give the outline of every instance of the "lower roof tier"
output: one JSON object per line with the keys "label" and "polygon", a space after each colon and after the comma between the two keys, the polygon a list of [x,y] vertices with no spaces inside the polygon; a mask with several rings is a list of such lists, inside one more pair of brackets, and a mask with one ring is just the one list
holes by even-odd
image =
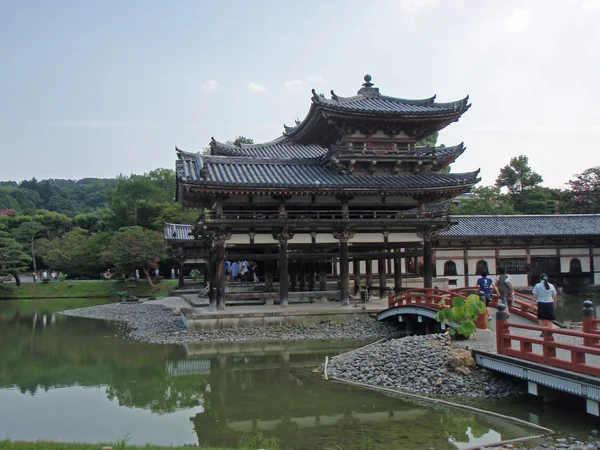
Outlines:
{"label": "lower roof tier", "polygon": [[265,190],[283,192],[302,190],[306,193],[349,193],[366,195],[384,192],[391,195],[408,195],[426,192],[451,192],[455,195],[467,191],[479,181],[478,171],[465,173],[446,173],[425,172],[390,174],[354,175],[342,174],[317,160],[300,160],[214,156],[186,153],[179,151],[176,166],[178,183],[198,187],[198,190],[209,192],[248,192]]}

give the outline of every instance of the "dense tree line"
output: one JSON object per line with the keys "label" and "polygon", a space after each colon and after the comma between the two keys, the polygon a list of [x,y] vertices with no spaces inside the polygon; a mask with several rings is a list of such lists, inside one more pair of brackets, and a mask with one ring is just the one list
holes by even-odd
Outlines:
{"label": "dense tree line", "polygon": [[[71,277],[83,277],[96,278],[108,267],[116,268],[121,275],[130,276],[134,266],[145,276],[162,260],[169,258],[162,240],[163,222],[194,223],[199,213],[194,210],[184,210],[174,199],[176,181],[174,171],[167,169],[157,169],[142,175],[121,175],[113,179],[51,180],[38,181],[34,178],[19,182],[0,182],[0,280],[8,274],[15,276],[25,271],[57,270]],[[495,185],[475,188],[467,199],[460,199],[452,208],[452,214],[538,214],[569,213],[600,213],[600,167],[591,168],[573,177],[562,190],[542,187],[543,178],[531,168],[527,157],[522,155],[511,159],[508,165],[500,169]],[[252,143],[251,139],[240,136],[231,144]],[[436,146],[437,135],[421,144]]]}

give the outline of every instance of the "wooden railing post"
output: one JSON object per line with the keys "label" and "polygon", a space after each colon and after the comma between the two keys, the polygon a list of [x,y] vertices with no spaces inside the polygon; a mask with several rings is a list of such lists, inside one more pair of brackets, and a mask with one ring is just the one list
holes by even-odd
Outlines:
{"label": "wooden railing post", "polygon": [[[594,321],[595,316],[593,307],[593,303],[589,300],[585,300],[583,304],[583,318],[582,329],[583,333],[587,333],[594,334],[597,332],[597,327]],[[598,340],[593,339],[588,337],[584,337],[583,342],[584,346],[592,346],[598,343]]]}
{"label": "wooden railing post", "polygon": [[[496,320],[496,337],[497,353],[502,355],[504,350],[505,344],[505,340],[504,335],[509,333],[508,326],[508,315],[505,310],[506,310],[506,306],[501,303],[497,305]],[[508,340],[507,347],[510,347],[510,340]]]}

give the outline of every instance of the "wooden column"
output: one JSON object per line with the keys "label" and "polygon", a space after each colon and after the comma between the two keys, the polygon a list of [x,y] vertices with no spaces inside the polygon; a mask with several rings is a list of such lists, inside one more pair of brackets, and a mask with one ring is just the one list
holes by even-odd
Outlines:
{"label": "wooden column", "polygon": [[354,234],[347,229],[333,233],[335,238],[339,240],[340,258],[340,292],[341,306],[345,306],[349,305],[349,261],[348,240],[352,238]]}
{"label": "wooden column", "polygon": [[208,294],[209,300],[209,307],[213,310],[217,309],[216,296],[216,261],[214,247],[209,250],[209,259],[208,263],[209,269],[209,290]]}
{"label": "wooden column", "polygon": [[216,266],[215,270],[216,274],[215,280],[216,292],[216,302],[218,310],[225,310],[225,274],[224,270],[225,254],[225,245],[223,240],[218,240],[215,246],[215,260]]}
{"label": "wooden column", "polygon": [[[318,264],[319,264],[319,291],[327,291],[327,260],[320,260]],[[319,298],[319,303],[327,303],[327,299],[324,295]]]}
{"label": "wooden column", "polygon": [[372,264],[372,260],[367,260],[365,261],[366,267],[366,284],[369,288],[370,289],[372,288],[373,280]]}
{"label": "wooden column", "polygon": [[594,257],[594,247],[592,246],[593,247],[589,247],[589,259],[590,275],[591,279],[590,282],[591,284],[595,284],[595,278]]}
{"label": "wooden column", "polygon": [[360,273],[360,260],[356,259],[353,262],[353,268],[354,290],[354,296],[356,296],[360,295],[360,280],[361,282]]}
{"label": "wooden column", "polygon": [[463,257],[464,283],[465,287],[469,287],[469,272],[468,255],[468,251],[467,244],[465,244],[465,246],[463,250]]}
{"label": "wooden column", "polygon": [[400,292],[402,288],[402,259],[400,258],[395,258],[394,261],[394,289],[396,293]]}
{"label": "wooden column", "polygon": [[379,286],[379,293],[380,298],[382,298],[386,297],[386,261],[385,259],[378,259]]}
{"label": "wooden column", "polygon": [[424,251],[423,264],[424,288],[432,288],[433,270],[432,247],[431,240],[428,238],[424,238]]}
{"label": "wooden column", "polygon": [[280,288],[279,297],[280,305],[283,309],[288,306],[288,240],[293,237],[293,234],[285,229],[273,236],[279,241],[279,282]]}
{"label": "wooden column", "polygon": [[178,251],[178,288],[181,289],[184,287],[184,261],[185,259],[183,251],[183,247],[184,246],[180,245]]}
{"label": "wooden column", "polygon": [[298,269],[298,280],[299,290],[300,292],[304,292],[306,288],[306,261],[300,260],[297,261]]}
{"label": "wooden column", "polygon": [[316,280],[315,267],[315,263],[312,259],[307,263],[308,273],[308,290],[312,292],[313,291],[315,290]]}
{"label": "wooden column", "polygon": [[[274,261],[266,259],[264,263],[265,271],[265,292],[271,292],[273,289],[273,281]],[[271,248],[267,248],[264,252],[268,255],[271,254]]]}
{"label": "wooden column", "polygon": [[289,264],[289,274],[290,284],[289,288],[291,292],[296,291],[297,281],[297,270],[298,262],[294,260]]}

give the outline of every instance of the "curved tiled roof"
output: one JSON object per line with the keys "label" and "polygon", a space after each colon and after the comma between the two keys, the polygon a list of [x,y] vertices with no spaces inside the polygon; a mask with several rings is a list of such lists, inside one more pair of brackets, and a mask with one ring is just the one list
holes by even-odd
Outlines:
{"label": "curved tiled roof", "polygon": [[593,236],[600,236],[600,215],[520,215],[502,216],[479,215],[475,216],[452,216],[452,220],[459,222],[446,231],[440,233],[440,238],[444,239],[457,238],[476,238],[544,237]]}
{"label": "curved tiled roof", "polygon": [[165,240],[194,240],[194,236],[191,234],[192,230],[192,225],[188,224],[180,224],[166,223],[166,221],[163,225],[164,237]]}
{"label": "curved tiled roof", "polygon": [[307,145],[295,143],[283,136],[270,142],[258,144],[242,144],[238,146],[230,144],[222,143],[212,139],[210,145],[213,155],[252,157],[273,158],[314,158],[323,156],[327,153],[326,149],[318,145]]}
{"label": "curved tiled roof", "polygon": [[376,191],[380,189],[405,191],[410,190],[445,188],[471,186],[478,182],[477,172],[457,174],[424,173],[404,174],[343,175],[323,165],[319,159],[293,159],[249,158],[237,157],[196,155],[180,152],[177,164],[177,176],[180,181],[190,183],[215,187],[255,187],[341,189],[360,189],[368,191]]}

